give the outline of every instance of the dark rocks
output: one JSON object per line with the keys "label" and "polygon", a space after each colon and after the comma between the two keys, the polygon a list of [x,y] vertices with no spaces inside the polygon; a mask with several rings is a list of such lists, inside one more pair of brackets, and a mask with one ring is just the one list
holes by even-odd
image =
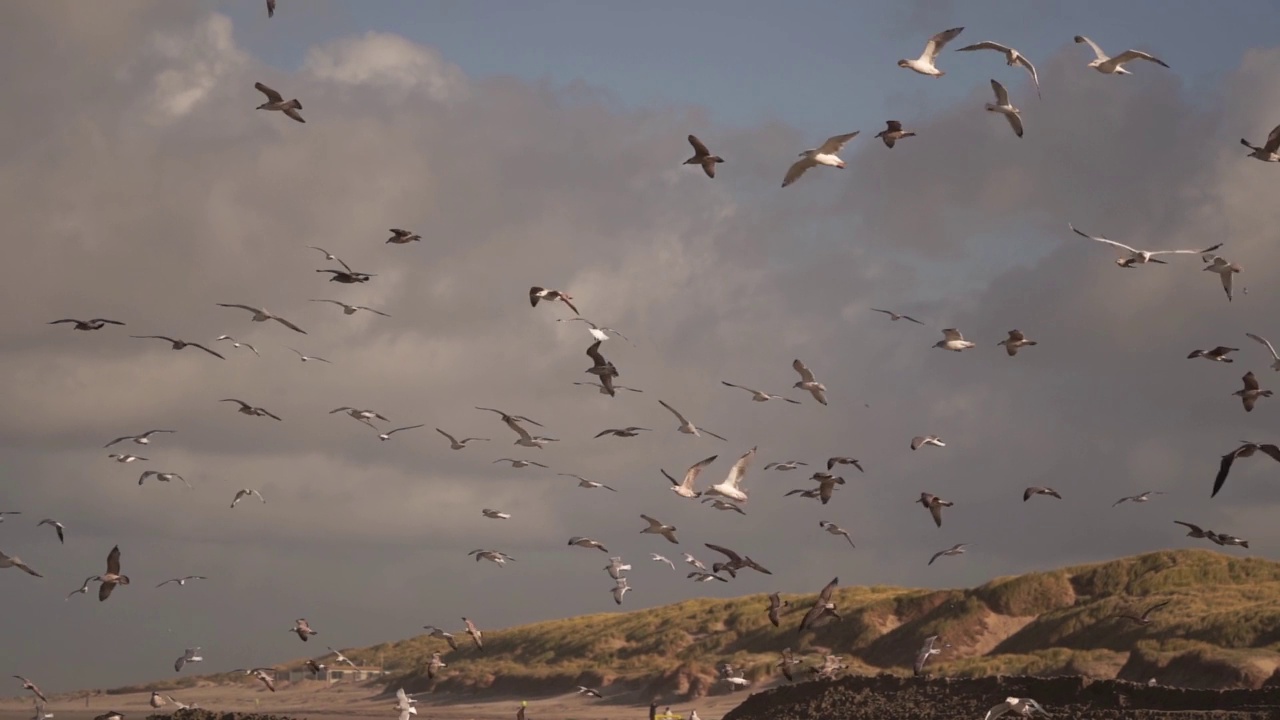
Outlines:
{"label": "dark rocks", "polygon": [[1057,717],[1108,720],[1275,720],[1280,717],[1280,686],[1261,689],[1211,690],[1154,686],[1114,680],[1093,680],[1076,676],[1053,677],[915,678],[884,675],[847,677],[834,681],[817,681],[785,686],[755,694],[724,716],[726,720],[952,720],[956,718],[979,718],[1007,697],[1031,697]]}
{"label": "dark rocks", "polygon": [[299,720],[288,716],[269,714],[224,712],[217,712],[209,710],[196,708],[178,709],[170,714],[155,714],[148,716],[145,720]]}

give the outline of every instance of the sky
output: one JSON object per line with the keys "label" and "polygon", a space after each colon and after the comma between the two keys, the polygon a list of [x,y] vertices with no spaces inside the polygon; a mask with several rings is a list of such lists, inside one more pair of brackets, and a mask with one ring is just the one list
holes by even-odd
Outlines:
{"label": "sky", "polygon": [[[1273,4],[947,3],[645,3],[355,2],[283,0],[269,21],[261,2],[121,2],[101,5],[45,0],[1,5],[0,202],[12,271],[0,291],[3,477],[0,551],[20,557],[45,577],[2,569],[6,674],[25,674],[50,693],[164,678],[185,647],[203,647],[202,673],[266,664],[414,635],[424,624],[454,627],[465,614],[485,629],[615,610],[604,552],[565,546],[570,535],[593,536],[634,566],[623,611],[708,595],[817,591],[826,582],[946,587],[1188,544],[1175,518],[1251,539],[1253,555],[1276,553],[1277,466],[1261,455],[1240,461],[1220,496],[1208,498],[1219,457],[1243,440],[1273,441],[1280,398],[1245,414],[1234,393],[1247,369],[1272,386],[1271,356],[1244,333],[1280,338],[1275,319],[1276,166],[1247,158],[1240,137],[1260,144],[1280,117]],[[601,348],[635,392],[610,398],[585,387],[589,334],[560,303],[528,305],[530,285],[567,290],[584,317],[624,332]],[[1113,250],[1070,233],[1067,224],[1143,248],[1221,248],[1242,269],[1232,302],[1195,255],[1124,271]],[[718,481],[753,446],[744,517],[674,496],[664,478],[715,454],[698,487]],[[716,560],[706,541],[746,552],[774,573],[695,585],[648,554]],[[784,495],[834,454],[862,460],[828,505]],[[786,189],[777,186],[799,151],[855,129],[843,169],[817,168]],[[1129,77],[1099,75],[1073,34],[1084,32],[1108,51],[1149,50],[1172,67],[1136,62]],[[131,582],[104,602],[72,592],[117,544]],[[947,75],[934,80],[897,67],[935,31],[967,28],[939,60]],[[1044,98],[996,53],[950,51],[987,38],[1015,46],[1037,64]],[[557,443],[525,450],[499,418],[476,405],[533,417]],[[1025,138],[983,108],[997,78],[1024,112]],[[366,285],[331,284],[313,244],[376,276]],[[261,110],[257,81],[301,100],[306,125]],[[371,408],[391,419],[378,427],[426,424],[383,441],[337,406]],[[685,165],[692,132],[726,160],[714,180]],[[791,388],[800,357],[828,387],[828,407]],[[660,398],[729,441],[682,436]],[[307,330],[304,335],[216,303],[262,305]],[[890,150],[873,137],[891,117],[918,133]],[[915,500],[923,490],[953,501],[938,529]],[[641,512],[677,526],[680,545],[641,533]],[[1185,359],[1193,348],[1238,347],[1233,365]],[[978,345],[960,354],[930,348],[952,326]],[[1040,342],[1010,359],[997,344],[1014,327]],[[74,316],[127,322],[89,333],[47,322]],[[153,333],[204,343],[226,356],[168,349]],[[755,403],[725,380],[800,400]],[[107,441],[153,428],[174,429],[145,446]],[[284,419],[243,416],[221,398],[241,398]],[[466,556],[481,547],[516,557],[504,568]],[[304,646],[287,630],[302,616],[321,634]],[[183,483],[135,482],[143,470],[180,472]],[[421,233],[421,243],[386,245],[391,226]],[[636,438],[593,438],[603,428],[651,427]],[[434,428],[483,440],[454,452]],[[848,528],[857,548],[820,531],[820,519]],[[1027,485],[1052,485],[1064,498],[1021,499]],[[560,471],[611,484],[618,492],[581,489]],[[971,542],[968,554],[926,565],[934,551]],[[369,306],[391,316],[343,312],[317,298]],[[946,448],[908,449],[920,434],[941,435]],[[1146,504],[1111,504],[1146,489],[1166,492]],[[763,471],[768,461],[807,461],[797,472]],[[258,489],[266,500],[229,504],[239,488]],[[37,522],[46,517],[66,525],[66,544]],[[509,468],[499,458],[531,458],[551,467]],[[872,307],[908,313],[925,323],[893,322]],[[115,449],[150,458],[120,465],[105,457]],[[214,339],[225,333],[254,345],[261,355]],[[483,507],[511,512],[509,521],[482,518]],[[184,574],[209,581],[155,587]],[[333,361],[301,363],[290,348]]]}

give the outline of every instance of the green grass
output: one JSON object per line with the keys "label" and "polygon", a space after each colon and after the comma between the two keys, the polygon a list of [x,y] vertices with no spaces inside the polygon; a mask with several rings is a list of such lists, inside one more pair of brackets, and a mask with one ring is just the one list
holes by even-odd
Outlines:
{"label": "green grass", "polygon": [[[421,690],[434,686],[441,692],[480,689],[558,693],[577,684],[655,687],[698,694],[711,688],[715,664],[723,659],[741,667],[753,682],[769,680],[779,650],[787,647],[816,661],[819,653],[840,654],[857,671],[908,673],[916,650],[927,635],[937,634],[955,647],[930,660],[933,672],[947,675],[1028,674],[1083,674],[1104,677],[1168,667],[1172,671],[1208,663],[1214,677],[1228,678],[1247,670],[1256,676],[1275,664],[1280,643],[1280,563],[1197,550],[1153,553],[1104,563],[995,579],[975,589],[938,591],[877,586],[840,588],[833,596],[844,619],[798,635],[795,630],[814,595],[783,595],[794,604],[782,614],[782,628],[772,627],[765,613],[768,598],[761,594],[727,600],[699,599],[634,612],[598,614],[486,632],[483,655],[459,632],[460,650],[451,652],[444,641],[422,636],[346,652],[355,659],[382,657],[395,682]],[[1137,613],[1162,600],[1172,600],[1146,628],[1112,617],[1119,612]],[[449,666],[433,684],[425,678],[426,661],[438,650]]]}

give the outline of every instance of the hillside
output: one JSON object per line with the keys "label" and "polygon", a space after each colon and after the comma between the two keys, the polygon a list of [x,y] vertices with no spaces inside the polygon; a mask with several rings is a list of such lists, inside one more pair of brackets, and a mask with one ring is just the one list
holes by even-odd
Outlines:
{"label": "hillside", "polygon": [[[851,672],[907,674],[924,637],[936,633],[953,646],[929,663],[933,675],[974,677],[995,674],[1070,675],[1143,681],[1155,676],[1161,684],[1197,688],[1260,687],[1280,672],[1280,563],[1199,550],[1154,553],[1095,564],[997,579],[970,590],[924,590],[874,586],[840,588],[833,597],[843,617],[797,636],[796,628],[814,595],[783,595],[794,604],[783,611],[781,628],[774,628],[766,618],[764,594],[725,600],[698,599],[635,612],[592,615],[485,632],[485,652],[479,653],[459,629],[459,651],[450,651],[445,641],[422,636],[346,652],[355,658],[383,656],[396,686],[448,696],[476,691],[533,697],[560,694],[580,685],[612,688],[622,702],[647,702],[652,696],[672,700],[729,692],[724,683],[715,683],[714,665],[724,659],[743,669],[754,690],[774,681],[773,667],[782,648],[790,647],[809,664],[827,652],[844,656]],[[1111,616],[1123,612],[1137,613],[1162,600],[1171,600],[1146,628]],[[427,678],[425,662],[438,650],[449,665],[434,681]],[[298,668],[302,660],[278,667]]]}

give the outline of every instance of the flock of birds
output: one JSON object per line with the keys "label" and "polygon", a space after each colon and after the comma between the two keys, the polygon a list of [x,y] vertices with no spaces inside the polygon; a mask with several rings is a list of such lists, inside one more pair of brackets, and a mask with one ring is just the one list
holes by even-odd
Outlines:
{"label": "flock of birds", "polygon": [[[744,515],[749,493],[743,484],[757,451],[753,446],[740,456],[720,482],[696,488],[701,473],[720,457],[716,453],[692,465],[678,479],[661,469],[676,497],[708,504],[711,509]],[[604,343],[623,334],[582,317],[572,294],[534,285],[527,296],[532,307],[558,303],[574,314],[558,321],[583,323],[594,341],[586,350],[593,380],[575,383],[613,397],[620,391],[643,392],[617,383],[621,372],[600,350]],[[1229,301],[1233,298],[1233,277],[1242,267],[1215,254],[1222,242],[1203,249],[1145,250],[1069,227],[1075,234],[1122,251],[1115,264],[1124,269],[1169,262],[1164,257],[1199,255],[1207,270],[1218,274]],[[722,557],[709,566],[689,552],[682,553],[689,581],[728,582],[744,570],[773,574],[749,556],[719,544],[703,544]],[[781,186],[791,186],[812,167],[846,167],[838,154],[859,132],[831,136],[818,147],[806,151],[788,168]],[[846,479],[833,473],[841,466],[865,472],[857,457],[832,456],[810,478],[814,485],[784,493],[827,504]],[[513,435],[515,447],[537,450],[560,439],[534,433],[544,425],[528,417],[489,407],[475,409],[494,414]],[[107,555],[105,572],[88,576],[66,599],[86,593],[98,582],[98,601],[108,601],[116,588],[132,584],[122,571],[120,547],[115,545]],[[1126,64],[1139,60],[1168,68],[1154,55],[1130,49],[1111,57],[1087,37],[1075,36],[1075,42],[1089,46],[1096,57],[1087,66],[1106,75],[1129,75]],[[899,60],[898,66],[937,79],[947,74],[937,66],[943,48],[965,29],[959,26],[933,35],[918,58]],[[839,578],[827,582],[799,620],[797,634],[841,617],[832,596]],[[426,427],[422,423],[382,430],[389,418],[373,409],[344,406],[333,409],[374,430],[382,442],[400,433]],[[1280,463],[1280,449],[1274,444],[1246,442],[1222,457],[1211,494],[1219,493],[1235,460],[1261,452]],[[1007,65],[1024,68],[1040,96],[1039,76],[1033,63],[1016,49],[986,40],[957,49],[961,52],[988,50],[1002,54]],[[332,282],[349,285],[369,283],[377,275],[356,270],[323,247],[308,246],[342,267],[317,269]],[[1023,119],[1004,85],[991,79],[995,100],[985,109],[1004,116],[1018,138],[1024,135]],[[797,358],[791,366],[798,378],[791,387],[826,407],[828,390],[807,365]],[[268,99],[256,109],[278,112],[302,124],[302,104],[259,82],[254,87]],[[273,322],[299,335],[307,334],[300,326],[261,307],[235,303],[216,303],[221,307],[245,311],[253,323]],[[695,154],[683,164],[700,166],[710,179],[724,160],[693,134],[687,137]],[[614,583],[610,591],[618,606],[631,589],[626,572],[633,568],[619,556],[610,556],[606,571]],[[727,439],[698,424],[661,398],[657,402],[678,421],[675,431],[698,438]],[[987,713],[987,720],[1006,714],[1047,715],[1031,698],[1009,698]],[[640,531],[678,545],[677,527],[642,512]],[[159,334],[129,337],[164,341],[173,350],[195,349],[223,361],[227,356],[205,344]],[[1245,374],[1239,395],[1245,411],[1252,411],[1258,399],[1271,397],[1251,371]],[[1240,141],[1252,151],[1247,157],[1280,163],[1280,127],[1276,127],[1261,147]],[[956,328],[946,328],[933,347],[960,353],[977,347]],[[91,332],[126,323],[110,318],[62,318],[49,324],[71,324],[75,331]],[[112,439],[105,449],[127,442],[144,449],[174,429],[153,429]],[[283,421],[282,415],[235,397],[220,399],[245,416]],[[1249,541],[1175,520],[1189,529],[1188,536],[1247,548]],[[924,491],[917,500],[941,529],[944,510],[955,503]],[[832,678],[846,668],[839,655],[827,655],[807,670],[817,678]],[[753,402],[781,401],[801,405],[801,400],[722,380],[722,385],[747,392]],[[928,660],[950,646],[932,635],[916,655],[914,672],[922,675]],[[877,136],[889,148],[917,134],[891,119]],[[999,343],[1011,358],[1037,342],[1015,328]],[[1221,346],[1192,352],[1188,357],[1230,364],[1238,348]],[[179,472],[144,470],[137,479],[140,486],[149,480],[190,484]],[[501,550],[480,548],[467,555],[503,566],[517,559]],[[772,625],[781,626],[781,612],[793,605],[774,592],[765,611]],[[364,312],[390,317],[378,309],[331,299],[310,300],[338,306],[346,316]],[[736,689],[751,684],[729,663],[718,665],[720,679]],[[26,677],[16,676],[37,701],[37,720],[50,718],[41,689]],[[266,666],[236,670],[253,677],[274,693],[275,672]],[[652,428],[631,426],[604,429],[593,437],[633,438]],[[44,577],[19,557],[0,553],[0,568],[16,568],[34,577]],[[801,661],[788,647],[775,665],[788,681]],[[414,700],[400,688],[394,708],[402,720],[417,712]],[[436,427],[454,451],[491,438],[460,437]],[[946,443],[934,434],[913,437],[909,449],[946,448]],[[574,535],[566,545],[610,553],[602,540]],[[174,671],[204,660],[200,647],[186,649],[174,663]],[[422,240],[420,235],[397,227],[385,244],[404,245]],[[585,488],[618,492],[614,487],[571,473],[558,473]],[[823,519],[818,528],[855,546],[850,531]],[[764,471],[789,472],[809,465],[802,460],[765,463]],[[304,642],[318,634],[304,617],[288,629]],[[231,509],[247,498],[268,502],[256,488],[241,488],[231,497]],[[428,625],[427,634],[458,650],[457,637],[442,628]],[[150,462],[149,458],[121,450],[106,456],[121,464]],[[1138,615],[1127,613],[1117,616],[1145,626],[1167,600]],[[492,461],[518,468],[550,466],[530,459],[503,457]],[[934,553],[927,562],[963,554],[971,544],[961,543]],[[256,347],[223,333],[213,340],[260,355]],[[1033,486],[1023,492],[1024,503],[1036,495],[1062,499],[1054,488]],[[1268,348],[1274,370],[1280,370],[1280,356],[1268,340],[1251,332],[1247,337]],[[425,666],[431,680],[448,665],[436,651]],[[482,651],[482,631],[464,616],[464,631]],[[54,518],[44,518],[36,526],[50,526],[63,544],[67,527]],[[189,706],[157,692],[151,698],[151,706]],[[500,521],[511,519],[511,512],[482,507],[481,516]],[[924,325],[919,319],[889,310],[873,309],[889,318]],[[155,587],[207,579],[199,574],[166,579]],[[1150,491],[1115,501],[1143,503],[1162,492]],[[676,562],[655,551],[649,559],[677,570]],[[289,347],[304,362],[331,362]],[[597,689],[579,686],[578,693],[595,698],[604,697]],[[316,660],[305,661],[317,677],[327,667]],[[95,720],[122,720],[124,714],[112,710]],[[335,662],[355,663],[329,646]],[[276,0],[265,0],[269,16],[275,15]],[[21,511],[0,511],[0,521]],[[517,718],[524,720],[523,704]]]}

